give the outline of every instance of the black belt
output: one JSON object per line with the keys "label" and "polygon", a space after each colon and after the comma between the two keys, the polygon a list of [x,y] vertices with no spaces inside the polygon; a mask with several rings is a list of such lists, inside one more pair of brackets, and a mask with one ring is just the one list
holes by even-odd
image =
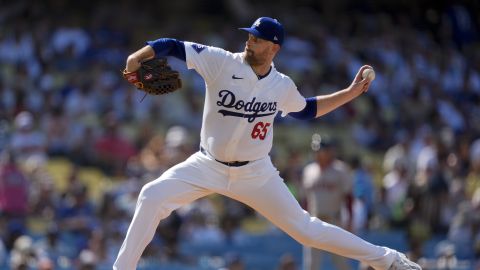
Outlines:
{"label": "black belt", "polygon": [[[238,161],[226,162],[215,159],[218,162],[223,164],[227,166],[234,167],[240,167],[245,165],[249,163],[249,161]],[[207,156],[212,156],[207,153],[207,151],[202,147],[200,147],[200,152]]]}

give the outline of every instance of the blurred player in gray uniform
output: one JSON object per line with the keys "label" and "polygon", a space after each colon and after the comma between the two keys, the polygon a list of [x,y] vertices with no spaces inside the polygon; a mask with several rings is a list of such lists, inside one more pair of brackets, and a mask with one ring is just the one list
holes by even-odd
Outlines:
{"label": "blurred player in gray uniform", "polygon": [[[303,186],[305,189],[307,204],[309,213],[321,220],[340,227],[347,227],[347,231],[352,229],[352,188],[353,184],[352,177],[350,170],[346,164],[336,158],[336,146],[334,141],[327,137],[314,134],[312,137],[311,147],[314,152],[315,161],[307,165],[303,171]],[[322,257],[327,254],[323,251],[306,246],[304,249],[304,270],[319,270],[322,263]],[[333,255],[332,259],[337,270],[346,270],[351,268],[346,258],[338,255]],[[346,224],[342,224],[342,208],[347,210],[347,217]]]}

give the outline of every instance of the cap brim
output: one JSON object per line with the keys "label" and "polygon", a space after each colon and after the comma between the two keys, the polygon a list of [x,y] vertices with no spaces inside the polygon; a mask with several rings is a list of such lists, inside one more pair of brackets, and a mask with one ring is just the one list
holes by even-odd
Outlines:
{"label": "cap brim", "polygon": [[245,31],[255,36],[256,37],[262,38],[263,39],[268,40],[267,38],[262,35],[259,31],[253,28],[239,28],[237,29]]}

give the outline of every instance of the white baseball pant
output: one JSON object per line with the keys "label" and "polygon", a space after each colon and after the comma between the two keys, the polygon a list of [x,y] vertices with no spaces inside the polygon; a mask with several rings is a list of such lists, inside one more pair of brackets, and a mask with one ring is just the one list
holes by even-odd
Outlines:
{"label": "white baseball pant", "polygon": [[185,161],[169,169],[157,179],[145,185],[139,195],[135,212],[113,268],[117,270],[129,270],[136,269],[137,264],[145,248],[152,239],[157,226],[161,220],[165,218],[174,210],[195,200],[213,193],[218,193],[242,202],[256,210],[270,221],[303,245],[327,251],[364,262],[377,270],[384,270],[389,268],[395,257],[395,251],[388,248],[374,245],[336,226],[329,224],[309,215],[299,204],[290,192],[272,163],[269,157],[254,161],[240,167],[230,167],[220,163],[198,151]]}

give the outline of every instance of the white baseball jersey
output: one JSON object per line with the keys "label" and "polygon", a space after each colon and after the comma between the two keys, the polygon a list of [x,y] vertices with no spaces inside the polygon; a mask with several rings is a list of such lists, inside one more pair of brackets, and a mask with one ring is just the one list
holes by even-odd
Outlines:
{"label": "white baseball jersey", "polygon": [[188,69],[194,69],[204,78],[206,85],[206,95],[203,116],[203,124],[201,130],[201,145],[217,159],[223,161],[248,161],[257,160],[267,156],[272,146],[273,128],[274,119],[278,111],[282,111],[283,116],[291,112],[301,111],[306,105],[305,99],[298,91],[293,81],[287,76],[277,71],[273,65],[269,75],[259,80],[249,64],[244,60],[243,53],[232,53],[219,48],[211,47],[184,41]]}

